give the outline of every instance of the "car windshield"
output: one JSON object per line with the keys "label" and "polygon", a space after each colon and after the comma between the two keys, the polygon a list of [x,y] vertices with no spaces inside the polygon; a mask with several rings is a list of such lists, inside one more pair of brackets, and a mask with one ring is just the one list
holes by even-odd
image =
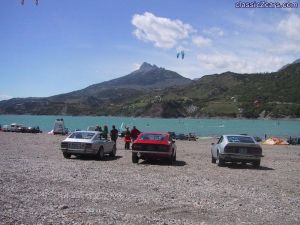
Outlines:
{"label": "car windshield", "polygon": [[80,139],[92,139],[95,134],[96,133],[88,132],[75,132],[71,134],[69,138]]}
{"label": "car windshield", "polygon": [[165,135],[161,134],[142,134],[140,138],[142,140],[152,140],[163,141],[165,139]]}
{"label": "car windshield", "polygon": [[234,143],[255,143],[253,139],[251,137],[247,136],[227,136],[228,141]]}

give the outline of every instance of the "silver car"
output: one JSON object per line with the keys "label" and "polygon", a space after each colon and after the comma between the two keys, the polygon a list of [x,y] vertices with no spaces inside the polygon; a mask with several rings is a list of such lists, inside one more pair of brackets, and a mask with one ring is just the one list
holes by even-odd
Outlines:
{"label": "silver car", "polygon": [[258,168],[260,166],[262,154],[262,148],[255,140],[252,136],[244,135],[222,135],[219,139],[217,143],[212,143],[211,153],[212,155],[212,163],[216,163],[220,166],[224,166],[226,162],[240,162],[244,164],[248,163],[252,163],[254,167]]}
{"label": "silver car", "polygon": [[76,156],[81,155],[95,155],[98,160],[102,160],[103,159],[105,154],[109,154],[111,157],[115,157],[116,153],[116,146],[115,142],[102,138],[101,132],[95,131],[76,131],[71,134],[64,140],[61,143],[61,149],[65,158],[70,158],[72,154]]}

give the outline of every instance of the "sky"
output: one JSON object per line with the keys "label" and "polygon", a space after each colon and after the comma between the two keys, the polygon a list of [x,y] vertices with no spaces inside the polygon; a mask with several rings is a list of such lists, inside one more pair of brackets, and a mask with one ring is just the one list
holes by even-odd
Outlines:
{"label": "sky", "polygon": [[[135,70],[144,62],[175,71],[184,76],[192,79],[211,74],[229,71],[240,73],[267,72],[276,71],[284,65],[300,58],[300,0],[290,0],[290,5],[285,5],[288,1],[280,0],[268,3],[284,4],[285,8],[260,8],[251,1],[217,0],[112,0],[108,1],[100,0],[40,0],[36,6],[35,0],[24,0],[24,6],[20,0],[0,0],[0,100],[16,97],[45,97],[81,89],[93,84],[109,80],[126,75]],[[182,49],[185,53],[185,58],[179,60],[176,56]]]}

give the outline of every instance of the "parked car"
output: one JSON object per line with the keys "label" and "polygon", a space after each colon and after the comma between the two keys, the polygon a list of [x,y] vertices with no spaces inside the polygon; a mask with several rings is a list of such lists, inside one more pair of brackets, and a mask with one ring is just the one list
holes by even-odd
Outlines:
{"label": "parked car", "polygon": [[32,127],[28,127],[27,129],[27,133],[42,133],[42,132],[39,127],[40,126],[36,126]]}
{"label": "parked car", "polygon": [[175,135],[175,139],[180,140],[188,140],[188,135],[182,134],[184,133],[180,133]]}
{"label": "parked car", "polygon": [[94,155],[99,160],[103,160],[104,156],[104,155],[108,154],[112,157],[115,157],[116,153],[116,147],[115,142],[108,140],[104,139],[101,137],[101,133],[97,131],[76,131],[71,134],[64,140],[61,143],[61,149],[65,158],[70,158],[72,154],[76,156],[81,155]]}
{"label": "parked car", "polygon": [[16,132],[21,133],[27,133],[27,129],[29,129],[25,126],[19,126],[16,131]]}
{"label": "parked car", "polygon": [[196,134],[194,133],[189,133],[188,138],[189,141],[196,141],[197,139]]}
{"label": "parked car", "polygon": [[10,125],[3,125],[2,127],[2,131],[6,132],[10,132],[11,128]]}
{"label": "parked car", "polygon": [[171,137],[168,133],[160,132],[145,132],[140,134],[134,142],[132,146],[132,162],[134,163],[138,163],[139,159],[167,159],[170,164],[173,164],[176,160],[176,148],[175,141],[173,141]]}
{"label": "parked car", "polygon": [[291,145],[299,145],[300,143],[300,138],[294,138],[290,137],[287,142]]}
{"label": "parked car", "polygon": [[248,163],[252,163],[254,167],[260,167],[261,160],[262,154],[262,148],[255,140],[252,136],[244,135],[222,135],[216,144],[212,143],[211,153],[212,157],[212,163],[216,163],[220,166],[224,166],[226,162],[235,162]]}

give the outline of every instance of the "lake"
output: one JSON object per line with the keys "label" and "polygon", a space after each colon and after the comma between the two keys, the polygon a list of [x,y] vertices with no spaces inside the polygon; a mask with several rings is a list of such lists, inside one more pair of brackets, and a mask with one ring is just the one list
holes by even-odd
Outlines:
{"label": "lake", "polygon": [[134,124],[140,131],[173,131],[177,133],[187,133],[192,132],[199,136],[205,137],[212,136],[218,136],[222,134],[248,134],[262,137],[266,134],[269,136],[277,136],[286,137],[293,136],[300,137],[300,120],[273,120],[267,119],[263,120],[257,119],[202,119],[180,118],[175,119],[147,118],[115,117],[74,116],[47,116],[25,115],[0,115],[0,124],[2,125],[14,123],[20,123],[29,126],[38,126],[45,132],[51,131],[53,128],[54,122],[56,118],[63,118],[67,128],[72,131],[76,129],[85,129],[89,126],[101,125],[99,126],[108,125],[110,130],[112,125],[114,125],[118,128],[122,125],[124,127],[128,125],[131,129]]}

